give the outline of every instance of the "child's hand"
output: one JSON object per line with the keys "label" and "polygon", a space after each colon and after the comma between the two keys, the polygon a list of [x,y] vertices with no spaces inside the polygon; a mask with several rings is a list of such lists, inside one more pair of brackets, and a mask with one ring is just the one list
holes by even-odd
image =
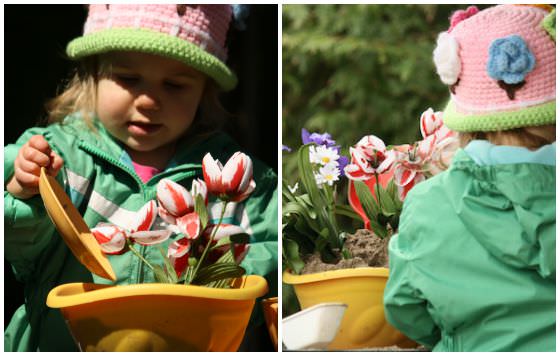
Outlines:
{"label": "child's hand", "polygon": [[6,187],[7,191],[12,195],[20,199],[27,199],[39,193],[38,186],[41,167],[46,167],[48,173],[53,176],[56,176],[62,167],[63,163],[63,159],[51,149],[48,143],[44,137],[40,135],[35,135],[30,138],[28,142],[23,145],[18,154],[14,162],[14,174]]}

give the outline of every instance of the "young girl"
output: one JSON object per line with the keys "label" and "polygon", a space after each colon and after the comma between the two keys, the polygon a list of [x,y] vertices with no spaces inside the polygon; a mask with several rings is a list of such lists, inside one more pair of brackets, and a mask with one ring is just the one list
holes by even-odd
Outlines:
{"label": "young girl", "polygon": [[386,319],[410,338],[435,351],[555,351],[555,196],[555,53],[555,12],[549,7],[501,5],[480,12],[474,7],[455,13],[451,19],[451,28],[439,36],[434,58],[441,80],[450,86],[451,99],[444,113],[444,123],[450,128],[461,133],[464,147],[456,152],[450,169],[413,188],[405,200],[398,233],[389,244],[390,274],[384,297]]}
{"label": "young girl", "polygon": [[[59,311],[45,306],[46,296],[53,287],[70,282],[111,283],[91,273],[79,263],[58,235],[45,210],[38,192],[39,167],[45,167],[64,187],[90,227],[96,226],[99,222],[122,223],[155,196],[157,182],[166,177],[189,188],[193,179],[202,177],[201,161],[206,152],[225,163],[239,147],[226,135],[215,131],[210,113],[217,89],[230,90],[236,85],[236,77],[225,64],[227,53],[225,42],[233,10],[231,5],[90,5],[83,36],[69,43],[67,50],[69,57],[80,62],[80,68],[63,93],[50,103],[50,126],[28,129],[15,143],[5,147],[5,236],[4,240],[5,254],[19,280],[25,283],[26,304],[18,309],[5,332],[5,351],[71,351],[77,349]],[[265,275],[274,294],[277,263],[277,181],[275,173],[257,160],[252,160],[256,189],[246,201],[228,204],[224,221],[238,224],[251,234],[251,249],[242,264],[248,274]],[[109,260],[117,276],[116,284],[131,284],[155,281],[152,273],[131,252],[109,256]],[[160,251],[143,247],[139,250],[145,258],[157,264],[163,263]],[[254,326],[263,320],[255,319]]]}

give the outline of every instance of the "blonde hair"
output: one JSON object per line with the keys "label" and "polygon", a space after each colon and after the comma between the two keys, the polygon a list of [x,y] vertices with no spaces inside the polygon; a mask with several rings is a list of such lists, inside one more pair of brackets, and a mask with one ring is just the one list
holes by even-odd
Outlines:
{"label": "blonde hair", "polygon": [[[61,93],[46,103],[47,117],[47,124],[61,122],[70,114],[79,113],[90,128],[94,131],[93,120],[96,109],[97,88],[100,77],[111,73],[111,65],[99,60],[98,56],[92,56],[84,59],[79,65],[70,79],[65,85]],[[220,88],[211,78],[207,77],[205,88],[193,123],[186,134],[191,138],[204,138],[221,129],[226,117],[231,115],[223,107],[219,100]]]}
{"label": "blonde hair", "polygon": [[459,133],[459,138],[461,147],[465,147],[471,140],[487,140],[492,143],[498,145],[505,145],[526,147],[531,150],[535,150],[545,145],[552,143],[556,140],[556,124],[551,125],[535,126],[492,132],[463,132]]}

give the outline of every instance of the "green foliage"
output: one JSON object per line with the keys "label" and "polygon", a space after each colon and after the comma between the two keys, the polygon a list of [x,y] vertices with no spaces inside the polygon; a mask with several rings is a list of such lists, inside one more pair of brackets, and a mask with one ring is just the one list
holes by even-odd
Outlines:
{"label": "green foliage", "polygon": [[338,222],[343,218],[361,221],[359,215],[354,212],[350,206],[336,203],[336,193],[337,185],[317,184],[314,174],[315,167],[310,161],[310,148],[314,143],[300,146],[297,152],[298,176],[299,192],[292,192],[285,179],[283,180],[282,193],[282,221],[283,261],[292,272],[300,273],[304,266],[301,256],[319,252],[323,261],[327,263],[335,263],[340,257],[351,258],[350,252],[343,247],[346,235]]}
{"label": "green foliage", "polygon": [[[447,87],[440,82],[432,62],[432,54],[438,33],[448,28],[450,14],[455,10],[467,7],[460,5],[287,5],[283,6],[282,66],[283,76],[283,143],[291,147],[297,147],[301,144],[300,131],[303,126],[310,131],[330,132],[344,148],[351,146],[366,134],[374,134],[387,142],[412,142],[420,138],[418,120],[422,112],[428,108],[443,109],[449,96]],[[296,177],[297,160],[294,154],[284,156],[284,178]]]}

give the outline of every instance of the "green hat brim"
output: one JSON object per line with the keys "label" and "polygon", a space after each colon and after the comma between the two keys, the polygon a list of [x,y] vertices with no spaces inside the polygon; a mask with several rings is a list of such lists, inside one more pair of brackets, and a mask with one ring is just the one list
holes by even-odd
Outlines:
{"label": "green hat brim", "polygon": [[464,114],[457,112],[455,105],[451,99],[447,105],[443,113],[443,121],[445,125],[453,131],[462,132],[483,132],[507,130],[516,128],[554,124],[556,120],[556,113],[555,100],[541,104],[511,111],[494,112],[485,114]]}
{"label": "green hat brim", "polygon": [[76,38],[69,43],[66,50],[68,56],[74,60],[93,55],[116,51],[135,51],[163,56],[180,61],[214,79],[221,88],[226,91],[233,89],[237,83],[237,77],[221,60],[198,47],[198,46],[187,41],[173,36],[145,29],[113,28],[89,34]]}

